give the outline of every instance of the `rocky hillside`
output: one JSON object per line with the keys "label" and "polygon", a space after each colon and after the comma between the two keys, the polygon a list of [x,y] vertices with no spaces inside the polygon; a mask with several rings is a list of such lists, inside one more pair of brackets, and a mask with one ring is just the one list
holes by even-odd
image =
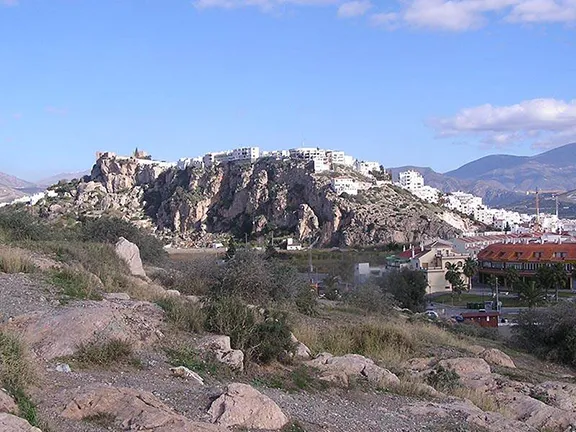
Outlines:
{"label": "rocky hillside", "polygon": [[[121,214],[141,225],[149,226],[177,243],[207,245],[219,234],[231,233],[240,238],[261,239],[272,234],[276,236],[291,235],[305,242],[317,241],[318,246],[344,246],[399,242],[416,242],[429,237],[448,237],[471,227],[471,221],[439,207],[425,203],[409,193],[391,185],[385,185],[360,192],[357,196],[337,196],[330,187],[330,174],[314,175],[304,163],[280,161],[260,161],[252,165],[233,164],[221,165],[210,170],[191,168],[184,170],[171,169],[166,171],[150,165],[140,165],[132,159],[100,158],[93,168],[91,175],[80,181],[56,188],[60,197],[40,204],[41,214],[51,216],[72,212],[77,216],[96,216],[104,213]],[[359,175],[347,171],[346,176]]]}

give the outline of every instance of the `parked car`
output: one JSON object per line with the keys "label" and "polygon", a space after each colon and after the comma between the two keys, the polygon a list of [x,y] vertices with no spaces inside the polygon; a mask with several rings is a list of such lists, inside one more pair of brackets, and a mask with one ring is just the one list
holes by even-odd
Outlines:
{"label": "parked car", "polygon": [[438,319],[439,317],[438,313],[436,311],[430,310],[428,310],[424,312],[424,315],[430,319]]}

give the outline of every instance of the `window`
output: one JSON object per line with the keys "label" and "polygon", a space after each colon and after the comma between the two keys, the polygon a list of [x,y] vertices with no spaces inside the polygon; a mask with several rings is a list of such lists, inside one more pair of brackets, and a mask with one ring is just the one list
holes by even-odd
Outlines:
{"label": "window", "polygon": [[567,253],[565,252],[555,252],[554,255],[555,258],[565,258],[567,255]]}
{"label": "window", "polygon": [[534,258],[542,258],[543,254],[542,252],[534,252]]}

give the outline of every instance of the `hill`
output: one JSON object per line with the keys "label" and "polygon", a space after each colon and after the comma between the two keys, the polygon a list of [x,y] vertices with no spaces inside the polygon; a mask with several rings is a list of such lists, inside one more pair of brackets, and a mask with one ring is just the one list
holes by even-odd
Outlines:
{"label": "hill", "polygon": [[11,175],[0,172],[0,203],[9,202],[17,198],[24,196],[27,192],[36,188],[34,184]]}
{"label": "hill", "polygon": [[[151,165],[139,165],[137,161],[102,157],[97,162],[90,177],[56,189],[60,192],[60,198],[43,203],[40,212],[49,213],[55,201],[59,213],[73,213],[78,218],[95,216],[111,212],[123,214],[126,219],[138,220],[173,241],[189,245],[208,246],[218,237],[232,234],[240,239],[263,240],[268,237],[291,236],[304,242],[327,246],[343,246],[417,242],[430,237],[448,237],[471,227],[472,222],[437,206],[425,203],[407,191],[388,184],[361,191],[357,196],[337,195],[331,188],[331,178],[335,173],[312,174],[309,164],[298,162],[260,160],[251,165],[237,164],[223,164],[208,170],[194,168],[162,170]],[[370,180],[352,171],[340,172],[366,182]]]}
{"label": "hill", "polygon": [[40,179],[36,181],[37,186],[47,187],[56,184],[60,181],[69,181],[75,179],[79,179],[87,175],[90,175],[90,171],[88,169],[87,171],[75,172],[60,173],[49,177]]}

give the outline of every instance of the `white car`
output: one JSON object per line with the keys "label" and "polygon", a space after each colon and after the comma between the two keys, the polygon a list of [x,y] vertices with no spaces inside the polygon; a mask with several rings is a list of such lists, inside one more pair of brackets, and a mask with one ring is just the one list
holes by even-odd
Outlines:
{"label": "white car", "polygon": [[430,319],[438,319],[439,317],[438,313],[436,311],[430,310],[426,310],[428,311],[424,312],[424,315]]}

